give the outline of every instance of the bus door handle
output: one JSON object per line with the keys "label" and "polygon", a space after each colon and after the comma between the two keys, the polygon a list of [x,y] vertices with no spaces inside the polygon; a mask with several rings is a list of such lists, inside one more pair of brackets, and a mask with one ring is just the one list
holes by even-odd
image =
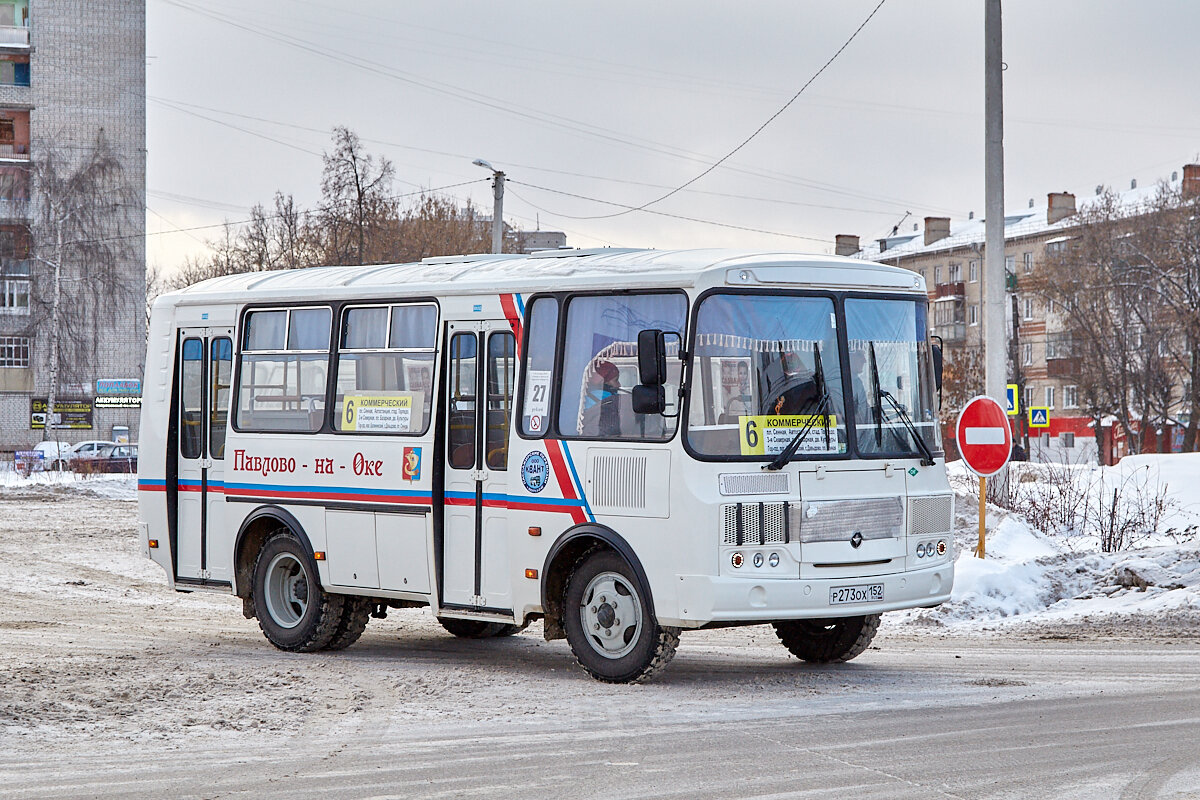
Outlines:
{"label": "bus door handle", "polygon": [[471,479],[478,482],[482,482],[487,480],[490,474],[485,470],[473,470],[471,474]]}
{"label": "bus door handle", "polygon": [[207,457],[199,460],[199,464],[200,468],[205,469],[211,469],[213,466],[213,459]]}

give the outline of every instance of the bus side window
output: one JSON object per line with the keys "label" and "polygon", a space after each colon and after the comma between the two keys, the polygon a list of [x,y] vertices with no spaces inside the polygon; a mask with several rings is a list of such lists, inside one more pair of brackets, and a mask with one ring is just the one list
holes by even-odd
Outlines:
{"label": "bus side window", "polygon": [[474,333],[456,333],[451,337],[449,351],[450,365],[448,387],[448,459],[451,468],[468,469],[475,467],[476,417],[476,362],[477,338]]}
{"label": "bus side window", "polygon": [[534,299],[529,312],[527,350],[524,354],[525,368],[521,430],[524,435],[535,438],[545,437],[550,427],[549,410],[557,336],[558,316],[558,300],[552,296]]}
{"label": "bus side window", "polygon": [[184,341],[181,350],[180,405],[180,422],[179,443],[181,456],[190,459],[198,458],[202,455],[203,435],[202,403],[204,390],[203,379],[204,356],[202,339],[190,338]]}
{"label": "bus side window", "polygon": [[514,336],[510,333],[492,333],[488,339],[487,418],[485,440],[486,465],[490,468],[502,470],[507,468],[508,445],[515,367]]}
{"label": "bus side window", "polygon": [[253,311],[247,314],[241,357],[236,417],[238,427],[245,430],[311,432],[320,431],[324,420],[332,313],[329,307],[308,307],[286,310]]}

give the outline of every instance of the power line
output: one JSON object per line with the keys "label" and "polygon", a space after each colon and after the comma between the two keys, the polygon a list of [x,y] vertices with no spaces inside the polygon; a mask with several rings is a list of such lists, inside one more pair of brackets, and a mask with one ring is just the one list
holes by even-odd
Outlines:
{"label": "power line", "polygon": [[740,143],[730,151],[693,178],[665,194],[640,206],[628,209],[605,217],[613,217],[637,211],[642,211],[672,196],[705,177],[746,146],[798,99],[802,94],[841,54],[854,40],[876,14],[887,0],[881,0],[858,27],[833,55],[829,58],[789,100]]}
{"label": "power line", "polygon": [[[639,211],[650,214],[676,219],[731,229],[817,242],[828,245],[828,241],[819,238],[741,226],[645,208],[634,207],[611,201],[548,188],[508,178],[505,185],[514,184],[565,196],[621,207],[631,211]],[[571,219],[592,219],[595,217],[582,217],[559,213],[541,207],[512,192],[515,196],[541,212]]]}

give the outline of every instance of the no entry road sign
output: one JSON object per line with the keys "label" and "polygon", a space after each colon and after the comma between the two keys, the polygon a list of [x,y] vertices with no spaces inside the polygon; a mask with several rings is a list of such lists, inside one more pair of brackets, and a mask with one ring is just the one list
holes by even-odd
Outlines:
{"label": "no entry road sign", "polygon": [[1004,407],[988,396],[978,396],[969,401],[959,416],[956,431],[956,442],[965,463],[971,471],[982,477],[988,477],[1000,471],[1008,462],[1012,447],[1011,432]]}

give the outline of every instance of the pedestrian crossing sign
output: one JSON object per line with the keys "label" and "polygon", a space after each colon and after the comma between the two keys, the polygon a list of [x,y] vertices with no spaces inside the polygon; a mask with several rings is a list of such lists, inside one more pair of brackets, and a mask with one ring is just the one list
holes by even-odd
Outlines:
{"label": "pedestrian crossing sign", "polygon": [[1043,407],[1028,407],[1028,413],[1029,423],[1030,427],[1044,428],[1049,426],[1049,408]]}
{"label": "pedestrian crossing sign", "polygon": [[1007,402],[1006,413],[1010,416],[1014,416],[1019,414],[1018,388],[1017,384],[1007,384],[1007,392],[1006,390]]}

